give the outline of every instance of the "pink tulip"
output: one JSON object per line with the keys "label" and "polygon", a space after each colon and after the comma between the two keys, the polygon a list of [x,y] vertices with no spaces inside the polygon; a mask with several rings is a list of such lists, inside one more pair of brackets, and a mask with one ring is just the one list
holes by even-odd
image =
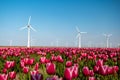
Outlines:
{"label": "pink tulip", "polygon": [[65,68],[64,75],[65,80],[72,80],[73,76],[73,68],[71,67],[67,68]]}
{"label": "pink tulip", "polygon": [[46,53],[44,52],[43,51],[41,55],[46,56]]}
{"label": "pink tulip", "polygon": [[93,59],[96,60],[97,55],[93,55]]}
{"label": "pink tulip", "polygon": [[62,57],[59,55],[57,57],[57,61],[62,63],[63,61]]}
{"label": "pink tulip", "polygon": [[89,80],[96,80],[95,77],[89,77]]}
{"label": "pink tulip", "polygon": [[26,65],[25,64],[21,59],[20,64],[20,65],[22,68]]}
{"label": "pink tulip", "polygon": [[68,57],[71,61],[72,59],[72,55],[69,55]]}
{"label": "pink tulip", "polygon": [[103,66],[103,60],[99,59],[96,63],[96,66]]}
{"label": "pink tulip", "polygon": [[83,57],[87,57],[87,53],[82,53],[81,56]]}
{"label": "pink tulip", "polygon": [[15,61],[6,61],[5,66],[6,70],[7,69],[11,68],[15,66]]}
{"label": "pink tulip", "polygon": [[39,63],[36,63],[34,69],[35,70],[37,71],[39,68]]}
{"label": "pink tulip", "polygon": [[56,68],[55,64],[54,64],[50,62],[51,63],[47,63],[46,66],[46,72],[51,75],[51,74],[55,74],[56,70]]}
{"label": "pink tulip", "polygon": [[29,58],[23,58],[23,61],[25,65],[28,65],[28,62]]}
{"label": "pink tulip", "polygon": [[89,73],[89,68],[86,66],[84,66],[83,69],[83,73],[85,76],[89,76],[90,72]]}
{"label": "pink tulip", "polygon": [[34,62],[34,58],[31,58],[30,60],[29,58],[27,64],[30,65],[32,65]]}
{"label": "pink tulip", "polygon": [[55,54],[52,54],[51,59],[52,61],[56,61],[56,56],[53,55]]}
{"label": "pink tulip", "polygon": [[118,72],[119,71],[119,67],[117,66],[113,66],[113,68],[114,72]]}
{"label": "pink tulip", "polygon": [[73,64],[75,65],[71,68],[73,68],[72,77],[74,78],[78,77],[78,64]]}
{"label": "pink tulip", "polygon": [[45,63],[46,61],[46,57],[41,57],[40,60],[41,63]]}
{"label": "pink tulip", "polygon": [[108,68],[108,65],[102,65],[104,66],[100,66],[99,73],[100,71],[100,74],[104,76],[108,74],[107,72]]}
{"label": "pink tulip", "polygon": [[94,76],[94,74],[93,70],[89,70],[89,74],[90,76]]}
{"label": "pink tulip", "polygon": [[93,59],[93,57],[88,55],[88,59],[91,60]]}
{"label": "pink tulip", "polygon": [[73,55],[76,54],[76,50],[74,48],[72,51]]}
{"label": "pink tulip", "polygon": [[50,59],[46,59],[45,62],[47,63],[51,62]]}
{"label": "pink tulip", "polygon": [[5,67],[2,71],[3,73],[7,73],[7,69]]}
{"label": "pink tulip", "polygon": [[16,77],[16,72],[12,71],[13,72],[9,72],[9,78],[11,79],[15,79]]}
{"label": "pink tulip", "polygon": [[72,65],[72,61],[67,61],[66,63],[66,67],[71,67]]}
{"label": "pink tulip", "polygon": [[28,73],[29,69],[29,67],[23,67],[23,71],[26,75]]}
{"label": "pink tulip", "polygon": [[99,66],[97,66],[95,65],[93,70],[95,71],[93,72],[98,72],[99,70]]}
{"label": "pink tulip", "polygon": [[118,54],[116,53],[111,53],[110,56],[110,58],[112,58],[116,56]]}
{"label": "pink tulip", "polygon": [[107,72],[107,74],[113,74],[113,67],[108,67]]}
{"label": "pink tulip", "polygon": [[0,74],[0,80],[8,80],[8,74]]}

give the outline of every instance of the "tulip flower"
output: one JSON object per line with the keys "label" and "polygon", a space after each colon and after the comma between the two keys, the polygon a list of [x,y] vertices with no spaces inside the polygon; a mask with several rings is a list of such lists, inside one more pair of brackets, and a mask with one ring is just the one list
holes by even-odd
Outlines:
{"label": "tulip flower", "polygon": [[25,74],[28,73],[29,69],[29,67],[23,67],[23,71]]}
{"label": "tulip flower", "polygon": [[45,62],[45,63],[49,63],[50,61],[50,59],[46,59]]}
{"label": "tulip flower", "polygon": [[81,56],[83,57],[87,57],[87,53],[82,53]]}
{"label": "tulip flower", "polygon": [[55,54],[52,54],[51,59],[52,61],[56,61],[56,56],[53,55]]}
{"label": "tulip flower", "polygon": [[40,62],[44,64],[45,62],[46,64],[46,57],[41,57],[40,60]]}
{"label": "tulip flower", "polygon": [[93,70],[95,71],[93,72],[98,72],[99,70],[99,66],[97,66],[95,65]]}
{"label": "tulip flower", "polygon": [[89,77],[89,80],[96,80],[96,78],[94,77]]}
{"label": "tulip flower", "polygon": [[34,62],[34,58],[31,58],[30,60],[29,58],[27,64],[30,65],[32,65]]}
{"label": "tulip flower", "polygon": [[49,62],[49,63],[46,64],[46,72],[51,75],[51,74],[55,74],[56,70],[56,67],[54,63]]}
{"label": "tulip flower", "polygon": [[43,80],[43,75],[41,74],[37,71],[32,71],[30,72],[31,76],[31,80]]}
{"label": "tulip flower", "polygon": [[8,74],[0,74],[0,80],[8,80]]}
{"label": "tulip flower", "polygon": [[119,71],[119,67],[117,66],[113,66],[113,68],[114,72],[118,72]]}
{"label": "tulip flower", "polygon": [[107,72],[107,74],[113,74],[113,67],[108,67]]}
{"label": "tulip flower", "polygon": [[57,57],[57,61],[62,63],[63,61],[62,57],[59,55]]}
{"label": "tulip flower", "polygon": [[73,64],[75,65],[71,68],[73,68],[72,77],[74,78],[78,77],[78,64]]}
{"label": "tulip flower", "polygon": [[66,67],[71,67],[72,65],[72,61],[67,61],[66,63]]}
{"label": "tulip flower", "polygon": [[102,65],[104,66],[100,66],[99,73],[100,71],[100,74],[104,76],[108,74],[107,72],[108,68],[108,65]]}
{"label": "tulip flower", "polygon": [[96,63],[96,66],[103,66],[103,60],[99,59]]}
{"label": "tulip flower", "polygon": [[39,63],[36,63],[34,69],[37,71],[39,67]]}
{"label": "tulip flower", "polygon": [[89,74],[90,76],[94,76],[94,71],[93,70],[89,70]]}
{"label": "tulip flower", "polygon": [[9,72],[9,78],[11,79],[15,79],[16,77],[16,72],[12,71],[13,72]]}
{"label": "tulip flower", "polygon": [[20,64],[20,65],[22,68],[26,65],[25,64],[21,59]]}
{"label": "tulip flower", "polygon": [[85,76],[89,76],[90,75],[89,68],[86,66],[84,66],[83,69],[83,73]]}
{"label": "tulip flower", "polygon": [[5,67],[2,71],[3,73],[7,73],[7,69]]}
{"label": "tulip flower", "polygon": [[65,68],[64,75],[64,79],[67,80],[72,80],[73,76],[73,68],[71,67],[67,68]]}
{"label": "tulip flower", "polygon": [[6,70],[7,69],[11,68],[15,66],[15,61],[6,61],[5,66]]}

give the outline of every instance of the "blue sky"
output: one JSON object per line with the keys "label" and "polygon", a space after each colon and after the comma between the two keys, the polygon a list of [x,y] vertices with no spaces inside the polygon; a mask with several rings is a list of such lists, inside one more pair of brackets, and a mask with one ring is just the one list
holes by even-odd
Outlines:
{"label": "blue sky", "polygon": [[105,46],[106,40],[104,36],[102,35],[103,33],[112,34],[110,38],[110,42],[112,46],[116,46],[116,45],[120,44],[120,0],[0,0],[0,45],[9,45],[10,40],[13,40],[12,45],[27,45],[27,30],[18,30],[22,27],[26,26],[28,21],[29,16],[31,16],[31,26],[37,30],[37,32],[31,31],[32,43],[30,44],[37,46],[56,46],[56,42],[58,41],[59,46],[76,46],[77,39],[76,38],[77,33],[75,27],[78,26],[80,30],[80,31],[84,31],[88,32],[87,34],[83,34],[82,37],[82,46],[87,46],[91,44],[93,46]]}

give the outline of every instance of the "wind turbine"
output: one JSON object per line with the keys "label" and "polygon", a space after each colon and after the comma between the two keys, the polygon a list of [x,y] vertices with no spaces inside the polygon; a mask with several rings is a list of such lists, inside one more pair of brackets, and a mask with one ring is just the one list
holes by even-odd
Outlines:
{"label": "wind turbine", "polygon": [[13,40],[6,40],[9,42],[9,46],[12,46]]}
{"label": "wind turbine", "polygon": [[13,41],[11,39],[10,42],[10,46],[12,46]]}
{"label": "wind turbine", "polygon": [[21,28],[21,30],[26,29],[27,27],[28,31],[28,38],[27,47],[30,47],[30,41],[31,43],[30,36],[30,31],[32,28],[33,31],[37,31],[32,27],[31,27],[30,23],[31,17],[30,15],[28,22],[28,24],[24,27]]}
{"label": "wind turbine", "polygon": [[86,33],[88,32],[80,32],[79,28],[77,26],[76,29],[78,33],[76,37],[78,38],[78,47],[81,48],[81,38],[82,34]]}
{"label": "wind turbine", "polygon": [[107,49],[109,46],[109,38],[113,35],[111,34],[103,34],[106,38],[106,43]]}
{"label": "wind turbine", "polygon": [[58,48],[59,43],[58,39],[57,41],[56,39],[56,45]]}

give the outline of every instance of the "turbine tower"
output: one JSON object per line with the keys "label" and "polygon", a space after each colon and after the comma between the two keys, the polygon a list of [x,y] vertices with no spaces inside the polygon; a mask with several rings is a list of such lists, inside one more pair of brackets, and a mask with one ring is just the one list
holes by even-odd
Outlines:
{"label": "turbine tower", "polygon": [[28,22],[28,24],[24,27],[21,28],[21,30],[26,29],[27,27],[28,31],[28,39],[27,46],[29,49],[30,45],[30,41],[31,43],[30,36],[30,31],[32,28],[33,31],[37,31],[32,27],[31,27],[30,23],[31,17],[30,15]]}
{"label": "turbine tower", "polygon": [[113,35],[111,34],[103,34],[106,38],[106,46],[108,49],[109,45],[109,38]]}
{"label": "turbine tower", "polygon": [[78,37],[78,47],[81,48],[81,38],[82,34],[83,34],[88,32],[80,32],[79,28],[77,27],[76,26],[77,33],[78,33],[76,37],[77,39]]}

